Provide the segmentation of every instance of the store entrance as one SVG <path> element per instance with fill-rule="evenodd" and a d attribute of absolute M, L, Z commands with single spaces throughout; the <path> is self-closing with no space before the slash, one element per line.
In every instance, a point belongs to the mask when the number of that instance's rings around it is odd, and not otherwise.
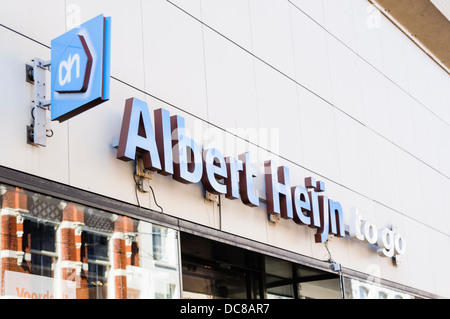
<path fill-rule="evenodd" d="M 341 298 L 340 284 L 338 275 L 258 253 L 204 238 L 181 232 L 181 246 L 183 289 L 183 298 L 208 299 L 302 299 L 307 298 L 330 299 L 337 299 Z"/>

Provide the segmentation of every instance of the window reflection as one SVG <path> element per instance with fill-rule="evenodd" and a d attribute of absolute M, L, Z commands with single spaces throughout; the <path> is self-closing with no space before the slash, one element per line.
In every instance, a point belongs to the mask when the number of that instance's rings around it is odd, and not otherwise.
<path fill-rule="evenodd" d="M 367 299 L 368 295 L 368 289 L 365 287 L 360 286 L 359 289 L 359 299 Z"/>
<path fill-rule="evenodd" d="M 345 298 L 350 299 L 415 299 L 416 297 L 407 293 L 390 288 L 373 282 L 365 281 L 360 280 L 352 278 L 344 278 L 345 294 Z"/>
<path fill-rule="evenodd" d="M 85 245 L 87 249 L 88 271 L 88 279 L 89 299 L 106 299 L 108 295 L 107 292 L 107 273 L 109 264 L 108 249 L 108 237 L 104 235 L 96 234 L 88 232 L 85 232 Z"/>
<path fill-rule="evenodd" d="M 71 299 L 180 298 L 180 254 L 184 259 L 184 297 L 233 298 L 341 298 L 340 283 L 336 274 L 321 271 L 236 247 L 189 235 L 183 234 L 184 251 L 179 252 L 178 238 L 179 232 L 169 228 L 111 213 L 7 185 L 0 185 L 0 232 L 1 262 L 0 281 L 2 285 L 1 298 L 64 298 Z M 371 282 L 344 277 L 345 298 L 356 298 L 411 299 L 415 296 Z"/>
<path fill-rule="evenodd" d="M 23 220 L 23 227 L 24 231 L 23 235 L 25 246 L 25 250 L 30 252 L 31 256 L 29 262 L 25 267 L 29 266 L 30 273 L 33 274 L 42 276 L 53 277 L 53 271 L 56 259 L 55 246 L 56 241 L 55 238 L 55 225 L 45 223 L 32 220 Z M 25 259 L 27 263 L 28 257 L 26 254 Z"/>
<path fill-rule="evenodd" d="M 7 185 L 2 185 L 1 206 L 1 234 L 2 266 L 1 279 L 3 283 L 2 296 L 12 298 L 80 298 L 84 299 L 127 298 L 180 298 L 179 260 L 178 253 L 178 232 L 168 228 L 72 203 Z"/>

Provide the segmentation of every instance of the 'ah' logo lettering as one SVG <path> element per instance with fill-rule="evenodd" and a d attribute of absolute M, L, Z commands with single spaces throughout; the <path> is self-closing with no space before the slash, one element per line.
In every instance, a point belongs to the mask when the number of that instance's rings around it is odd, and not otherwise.
<path fill-rule="evenodd" d="M 76 35 L 71 41 L 59 58 L 57 66 L 58 74 L 55 90 L 57 92 L 63 93 L 76 92 L 84 92 L 88 89 L 90 75 L 92 66 L 92 56 L 85 39 L 83 35 Z"/>
<path fill-rule="evenodd" d="M 72 68 L 74 64 L 75 61 L 76 63 L 76 78 L 80 78 L 80 58 L 79 54 L 74 54 L 73 56 L 69 54 L 69 57 L 67 61 L 62 61 L 59 65 L 59 75 L 58 77 L 59 83 L 62 87 L 63 86 L 67 83 L 71 83 Z M 63 68 L 66 72 L 64 78 L 62 76 L 63 72 Z"/>

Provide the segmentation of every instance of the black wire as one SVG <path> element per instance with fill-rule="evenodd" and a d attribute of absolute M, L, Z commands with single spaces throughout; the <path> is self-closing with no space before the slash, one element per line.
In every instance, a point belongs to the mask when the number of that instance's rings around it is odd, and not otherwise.
<path fill-rule="evenodd" d="M 50 138 L 51 137 L 53 137 L 54 133 L 52 129 L 48 129 L 50 130 L 46 130 L 46 136 Z M 32 107 L 31 111 L 31 115 L 34 121 L 35 117 L 34 113 L 35 111 L 35 107 Z M 50 135 L 47 134 L 47 132 L 50 132 Z M 33 124 L 30 125 L 33 126 Z"/>
<path fill-rule="evenodd" d="M 150 188 L 152 192 L 154 201 L 157 207 L 158 206 L 161 210 L 160 214 L 161 213 L 163 213 L 163 208 L 157 203 L 154 191 L 151 185 L 149 185 Z"/>
<path fill-rule="evenodd" d="M 136 175 L 134 175 L 135 187 L 135 194 L 138 206 L 141 207 L 138 195 L 138 187 L 139 189 L 138 182 L 136 180 Z"/>
<path fill-rule="evenodd" d="M 135 158 L 134 169 L 134 176 L 133 176 L 135 183 L 135 193 L 137 201 L 139 207 L 141 207 L 138 195 L 138 187 L 139 189 L 138 183 L 136 179 L 136 168 L 137 158 Z M 157 202 L 154 191 L 151 185 L 149 185 L 150 188 L 152 193 L 154 202 L 159 209 L 160 207 L 161 212 L 159 213 L 163 213 L 164 211 L 162 207 Z"/>

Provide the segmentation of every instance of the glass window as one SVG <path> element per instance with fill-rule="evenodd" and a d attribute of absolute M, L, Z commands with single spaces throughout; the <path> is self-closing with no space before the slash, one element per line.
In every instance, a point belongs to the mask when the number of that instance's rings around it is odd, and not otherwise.
<path fill-rule="evenodd" d="M 212 240 L 181 232 L 181 250 L 183 269 L 183 298 L 206 298 L 210 299 L 221 298 L 274 299 L 317 298 L 341 298 L 340 284 L 338 275 L 294 263 L 288 261 Z"/>
<path fill-rule="evenodd" d="M 56 252 L 55 225 L 37 221 L 30 220 L 26 220 L 23 222 L 24 226 L 24 235 L 26 239 L 28 236 L 27 245 L 29 242 L 31 255 L 30 266 L 30 273 L 32 274 L 49 277 L 53 277 L 53 273 L 57 255 Z"/>
<path fill-rule="evenodd" d="M 339 278 L 330 279 L 330 275 L 322 275 L 323 279 L 319 277 L 318 280 L 309 280 L 307 277 L 301 280 L 302 282 L 298 284 L 298 294 L 299 298 L 306 299 L 341 299 L 342 297 L 341 293 L 340 286 Z"/>
<path fill-rule="evenodd" d="M 415 299 L 416 296 L 385 286 L 375 282 L 365 281 L 357 279 L 344 277 L 344 282 L 345 298 L 348 299 Z"/>
<path fill-rule="evenodd" d="M 2 228 L 1 236 L 2 262 L 1 280 L 3 284 L 2 297 L 39 299 L 60 298 L 75 299 L 180 298 L 180 275 L 178 241 L 178 232 L 169 228 L 115 214 L 7 185 L 0 185 L 1 220 Z"/>
<path fill-rule="evenodd" d="M 95 233 L 86 232 L 86 244 L 88 252 L 88 260 L 97 261 L 97 260 L 102 261 L 108 261 L 108 237 L 104 235 L 94 234 Z"/>
<path fill-rule="evenodd" d="M 87 249 L 88 273 L 88 279 L 89 299 L 106 299 L 108 295 L 107 292 L 107 273 L 109 265 L 108 248 L 108 236 L 87 232 L 86 231 L 85 240 L 85 245 Z"/>
<path fill-rule="evenodd" d="M 378 299 L 387 299 L 387 293 L 385 292 L 380 291 L 379 293 L 378 291 Z"/>
<path fill-rule="evenodd" d="M 264 257 L 265 269 L 266 274 L 265 279 L 266 294 L 268 299 L 290 299 L 294 298 L 293 273 L 293 266 L 290 262 L 267 256 Z"/>
<path fill-rule="evenodd" d="M 129 255 L 134 261 L 128 266 L 127 279 L 128 287 L 131 292 L 129 298 L 170 299 L 180 298 L 181 294 L 180 289 L 180 283 L 178 243 L 178 232 L 172 229 L 155 225 L 150 223 L 140 222 L 136 228 L 136 232 L 130 234 L 129 241 Z"/>
<path fill-rule="evenodd" d="M 359 289 L 359 299 L 367 299 L 369 291 L 368 290 L 366 287 L 360 286 Z"/>

